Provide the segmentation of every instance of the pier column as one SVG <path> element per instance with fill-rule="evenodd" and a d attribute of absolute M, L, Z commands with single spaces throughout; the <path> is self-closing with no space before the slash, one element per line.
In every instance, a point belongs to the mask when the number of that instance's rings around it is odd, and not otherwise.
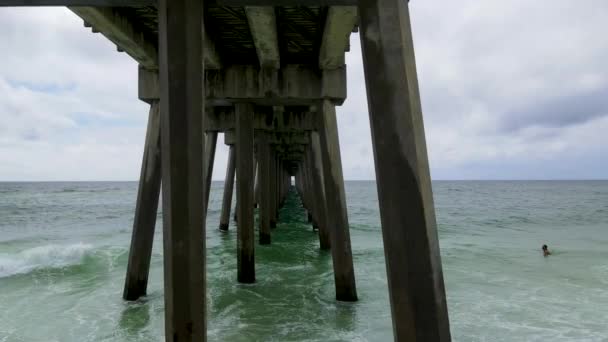
<path fill-rule="evenodd" d="M 276 190 L 276 177 L 277 163 L 276 154 L 271 148 L 270 153 L 270 169 L 269 167 L 270 174 L 269 178 L 270 180 L 268 184 L 269 189 L 270 193 L 270 224 L 271 228 L 276 228 L 277 218 L 277 213 Z"/>
<path fill-rule="evenodd" d="M 208 210 L 213 168 L 216 150 L 217 138 L 218 133 L 215 131 L 211 131 L 206 133 L 205 137 L 204 152 L 204 161 L 205 169 L 204 167 L 205 190 L 205 198 L 204 209 L 205 217 Z"/>
<path fill-rule="evenodd" d="M 321 154 L 320 140 L 318 132 L 312 131 L 310 135 L 310 154 L 312 179 L 313 187 L 314 187 L 313 192 L 315 196 L 315 202 L 317 202 L 317 221 L 319 232 L 320 248 L 323 250 L 329 250 L 331 246 L 330 233 L 327 224 L 327 219 L 326 196 L 323 182 Z"/>
<path fill-rule="evenodd" d="M 270 148 L 267 134 L 260 132 L 258 139 L 257 151 L 258 153 L 258 170 L 260 190 L 259 217 L 259 244 L 270 244 L 271 240 L 271 228 L 270 224 L 271 216 L 271 210 L 270 203 L 271 199 L 270 184 L 271 181 L 270 176 Z"/>
<path fill-rule="evenodd" d="M 450 332 L 428 161 L 409 16 L 408 3 L 400 0 L 360 0 L 359 9 L 363 58 L 376 171 L 376 175 L 394 334 L 396 341 L 450 341 Z"/>
<path fill-rule="evenodd" d="M 254 237 L 254 210 L 253 206 L 254 196 L 254 181 L 253 176 L 254 146 L 253 107 L 251 104 L 239 103 L 235 105 L 236 135 L 236 162 L 237 184 L 237 211 L 238 215 L 237 228 L 238 233 L 237 244 L 237 276 L 238 282 L 245 283 L 251 283 L 255 282 Z"/>
<path fill-rule="evenodd" d="M 203 25 L 203 0 L 160 0 L 158 4 L 159 32 L 159 68 L 161 99 L 161 155 L 163 222 L 165 320 L 165 341 L 206 341 L 205 221 L 203 212 L 205 184 L 203 178 L 203 125 L 204 101 L 202 37 Z"/>
<path fill-rule="evenodd" d="M 319 105 L 319 130 L 323 170 L 323 176 L 326 195 L 327 213 L 327 225 L 331 231 L 331 244 L 337 300 L 344 301 L 357 301 L 357 296 L 349 230 L 341 158 L 335 107 L 329 100 L 322 100 Z"/>
<path fill-rule="evenodd" d="M 150 109 L 140 176 L 130 250 L 123 296 L 124 300 L 135 300 L 146 294 L 151 256 L 152 252 L 154 235 L 161 184 L 160 128 L 159 101 L 153 101 Z"/>
<path fill-rule="evenodd" d="M 229 151 L 227 167 L 224 188 L 222 205 L 222 209 L 219 230 L 227 231 L 229 226 L 230 214 L 233 191 L 235 175 L 235 156 L 234 145 L 229 146 Z"/>

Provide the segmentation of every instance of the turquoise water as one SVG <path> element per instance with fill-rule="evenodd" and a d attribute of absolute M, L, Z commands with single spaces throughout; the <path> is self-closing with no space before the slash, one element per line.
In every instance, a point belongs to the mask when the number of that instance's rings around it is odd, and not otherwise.
<path fill-rule="evenodd" d="M 452 333 L 454 341 L 607 341 L 608 330 L 608 181 L 586 182 L 434 182 L 434 189 Z M 134 303 L 121 301 L 137 183 L 0 183 L 0 341 L 163 341 L 163 310 L 161 230 L 157 227 L 147 298 Z M 244 286 L 236 284 L 235 237 L 234 225 L 228 234 L 219 233 L 218 227 L 222 182 L 213 183 L 207 226 L 208 266 L 209 340 L 221 341 L 390 341 L 392 337 L 386 278 L 375 187 L 374 182 L 347 182 L 346 189 L 356 276 L 360 300 L 354 305 L 334 302 L 333 278 L 330 254 L 319 251 L 317 237 L 305 220 L 305 214 L 296 197 L 291 197 L 281 213 L 281 222 L 273 233 L 273 245 L 256 247 L 257 284 Z M 543 259 L 539 248 L 545 242 L 555 254 Z"/>

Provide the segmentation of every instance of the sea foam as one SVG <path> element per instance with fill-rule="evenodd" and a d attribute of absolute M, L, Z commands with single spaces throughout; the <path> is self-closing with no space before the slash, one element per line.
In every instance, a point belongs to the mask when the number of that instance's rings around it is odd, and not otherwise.
<path fill-rule="evenodd" d="M 15 254 L 0 254 L 0 278 L 8 277 L 19 274 L 24 274 L 38 269 L 57 268 L 80 264 L 85 256 L 94 248 L 88 244 L 78 243 L 69 245 L 45 245 L 27 249 Z"/>

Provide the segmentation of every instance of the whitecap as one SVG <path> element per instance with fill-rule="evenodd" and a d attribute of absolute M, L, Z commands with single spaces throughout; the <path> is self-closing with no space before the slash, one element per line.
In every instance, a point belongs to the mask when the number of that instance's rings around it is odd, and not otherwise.
<path fill-rule="evenodd" d="M 15 254 L 0 254 L 0 278 L 8 277 L 19 274 L 25 274 L 38 269 L 54 268 L 58 268 L 80 264 L 93 247 L 88 244 L 78 243 L 69 245 L 45 245 L 27 249 Z"/>

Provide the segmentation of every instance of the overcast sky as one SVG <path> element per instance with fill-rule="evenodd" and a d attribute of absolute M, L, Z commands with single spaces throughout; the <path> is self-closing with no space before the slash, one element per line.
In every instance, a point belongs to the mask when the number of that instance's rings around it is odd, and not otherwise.
<path fill-rule="evenodd" d="M 563 0 L 487 0 L 433 1 L 413 0 L 410 4 L 432 178 L 437 179 L 569 179 L 608 178 L 608 2 L 604 0 L 567 1 Z M 0 181 L 25 180 L 136 180 L 139 175 L 148 106 L 137 99 L 136 63 L 99 34 L 92 34 L 77 16 L 62 8 L 0 8 Z M 358 35 L 351 35 L 351 51 L 347 54 L 349 98 L 337 112 L 345 179 L 375 179 L 364 80 Z M 227 149 L 220 136 L 213 179 L 222 179 L 225 171 Z"/>

